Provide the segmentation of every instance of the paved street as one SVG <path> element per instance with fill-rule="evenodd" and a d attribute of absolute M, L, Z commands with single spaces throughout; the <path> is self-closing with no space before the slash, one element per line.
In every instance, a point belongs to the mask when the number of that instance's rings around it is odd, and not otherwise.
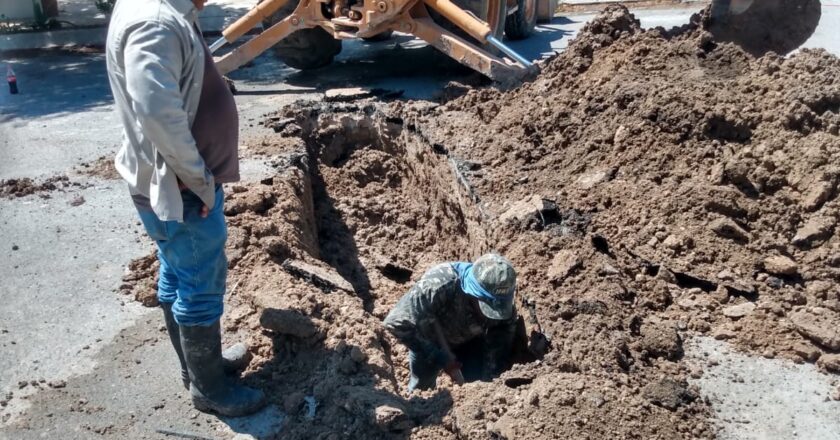
<path fill-rule="evenodd" d="M 38 179 L 67 174 L 72 185 L 45 198 L 33 195 L 12 200 L 0 199 L 0 346 L 0 399 L 9 402 L 0 409 L 0 439 L 77 438 L 140 439 L 170 438 L 155 431 L 164 430 L 216 439 L 232 438 L 238 432 L 260 437 L 281 429 L 283 415 L 273 407 L 254 417 L 238 420 L 222 420 L 193 411 L 176 377 L 176 362 L 162 325 L 159 309 L 147 309 L 116 292 L 128 261 L 151 251 L 122 182 L 79 174 L 79 167 L 113 155 L 119 142 L 121 126 L 113 111 L 102 54 L 47 51 L 2 58 L 14 66 L 21 91 L 19 95 L 0 94 L 0 179 L 28 177 Z M 263 114 L 300 99 L 322 100 L 324 90 L 335 87 L 360 86 L 403 91 L 406 99 L 433 99 L 448 81 L 475 82 L 476 75 L 416 40 L 400 35 L 382 44 L 348 40 L 333 66 L 313 72 L 299 72 L 285 66 L 269 53 L 231 75 L 237 84 L 243 145 L 260 138 Z M 529 59 L 538 59 L 564 48 L 592 14 L 556 17 L 552 24 L 539 26 L 536 36 L 510 45 Z M 825 1 L 821 25 L 806 47 L 821 47 L 840 55 L 840 1 Z M 643 26 L 675 26 L 686 22 L 695 9 L 674 8 L 638 11 Z M 827 438 L 824 428 L 840 421 L 840 415 L 822 427 L 820 418 L 796 429 L 800 438 Z M 266 171 L 261 161 L 244 156 L 245 180 L 260 180 Z M 235 13 L 210 6 L 206 22 L 229 20 Z M 782 369 L 781 361 L 762 360 L 745 367 L 756 371 Z M 739 438 L 748 425 L 734 423 L 725 426 L 732 438 Z M 810 367 L 802 373 L 817 384 L 824 378 Z M 792 414 L 763 414 L 785 422 Z M 758 382 L 756 388 L 781 385 Z M 75 207 L 71 202 L 81 197 L 85 202 Z M 809 399 L 804 393 L 795 399 Z"/>

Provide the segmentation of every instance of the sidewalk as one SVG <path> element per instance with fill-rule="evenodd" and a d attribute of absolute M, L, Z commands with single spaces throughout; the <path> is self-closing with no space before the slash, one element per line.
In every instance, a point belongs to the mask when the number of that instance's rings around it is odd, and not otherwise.
<path fill-rule="evenodd" d="M 57 18 L 62 24 L 63 28 L 59 30 L 38 32 L 32 31 L 0 35 L 0 51 L 38 49 L 73 45 L 80 46 L 104 44 L 107 33 L 108 17 L 97 10 L 93 0 L 59 0 L 59 14 Z M 217 35 L 229 24 L 244 14 L 256 4 L 258 0 L 210 0 L 199 16 L 200 24 L 204 33 L 210 35 Z"/>

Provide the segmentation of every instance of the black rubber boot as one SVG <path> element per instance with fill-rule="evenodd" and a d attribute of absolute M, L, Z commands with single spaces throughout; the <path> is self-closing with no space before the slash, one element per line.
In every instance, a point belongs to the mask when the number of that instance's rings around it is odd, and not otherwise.
<path fill-rule="evenodd" d="M 164 313 L 165 323 L 171 342 L 178 356 L 181 367 L 181 376 L 184 387 L 189 391 L 190 385 L 189 376 L 186 363 L 181 345 L 180 336 L 180 329 L 173 316 L 171 303 L 161 303 L 160 305 Z"/>
<path fill-rule="evenodd" d="M 210 412 L 225 416 L 236 417 L 255 413 L 266 405 L 266 398 L 262 391 L 241 385 L 224 374 L 222 363 L 221 340 L 219 320 L 208 326 L 180 326 L 180 333 L 181 343 L 191 383 L 190 391 L 195 408 L 204 412 Z"/>
<path fill-rule="evenodd" d="M 160 305 L 164 313 L 165 323 L 172 344 L 178 356 L 181 366 L 181 376 L 184 387 L 189 391 L 190 381 L 186 363 L 181 345 L 179 326 L 175 320 L 172 311 L 172 303 L 161 303 Z M 250 362 L 252 356 L 246 345 L 242 343 L 239 343 L 223 351 L 222 355 L 223 359 L 223 369 L 225 373 L 231 375 L 236 374 L 245 369 Z"/>

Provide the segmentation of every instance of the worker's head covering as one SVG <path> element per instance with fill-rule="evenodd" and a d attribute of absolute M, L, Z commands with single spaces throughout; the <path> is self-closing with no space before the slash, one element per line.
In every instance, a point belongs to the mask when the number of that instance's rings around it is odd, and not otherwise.
<path fill-rule="evenodd" d="M 516 285 L 516 274 L 510 261 L 498 254 L 491 253 L 482 256 L 472 264 L 468 263 L 457 263 L 453 265 L 460 277 L 462 290 L 467 294 L 478 299 L 481 312 L 488 318 L 496 320 L 503 320 L 508 319 L 512 316 Z"/>

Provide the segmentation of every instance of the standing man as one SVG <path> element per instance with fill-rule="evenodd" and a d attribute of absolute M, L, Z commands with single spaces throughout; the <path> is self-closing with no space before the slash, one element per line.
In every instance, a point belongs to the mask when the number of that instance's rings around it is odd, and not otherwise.
<path fill-rule="evenodd" d="M 433 389 L 441 369 L 457 383 L 464 384 L 463 366 L 469 363 L 475 364 L 465 371 L 486 381 L 501 373 L 511 354 L 517 320 L 514 304 L 516 274 L 510 262 L 500 255 L 491 253 L 481 257 L 473 263 L 456 262 L 440 264 L 431 268 L 401 299 L 385 319 L 385 327 L 401 342 L 409 348 L 409 363 L 411 375 L 408 387 L 409 393 L 415 389 Z"/>
<path fill-rule="evenodd" d="M 238 157 L 238 116 L 233 96 L 216 68 L 198 27 L 197 15 L 207 0 L 118 0 L 112 15 L 106 49 L 108 73 L 117 111 L 124 125 L 124 142 L 116 157 L 116 168 L 125 180 L 146 230 L 158 245 L 160 265 L 158 296 L 174 348 L 188 374 L 186 378 L 196 409 L 228 416 L 238 416 L 253 413 L 265 405 L 265 396 L 261 391 L 243 386 L 224 376 L 219 319 L 223 311 L 227 264 L 224 249 L 227 233 L 223 210 L 224 195 L 221 184 L 239 180 Z"/>

